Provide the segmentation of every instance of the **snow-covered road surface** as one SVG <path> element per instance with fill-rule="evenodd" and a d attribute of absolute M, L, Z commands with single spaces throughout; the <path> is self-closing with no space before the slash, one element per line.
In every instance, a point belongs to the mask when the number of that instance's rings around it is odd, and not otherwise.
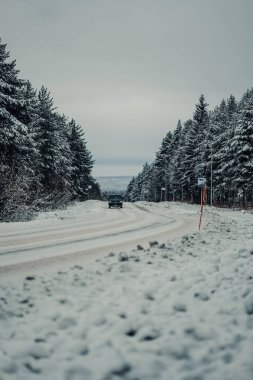
<path fill-rule="evenodd" d="M 189 232 L 183 236 L 171 238 L 164 244 L 152 241 L 148 249 L 126 250 L 96 257 L 77 264 L 72 261 L 63 263 L 61 269 L 45 267 L 39 271 L 35 268 L 23 275 L 16 276 L 15 272 L 0 273 L 0 380 L 84 380 L 253 380 L 253 213 L 205 208 L 203 229 L 199 232 Z M 154 214 L 161 214 L 161 230 L 166 222 L 163 216 L 168 214 L 176 224 L 180 215 L 196 216 L 200 210 L 197 206 L 172 204 L 147 205 L 138 203 L 137 208 L 155 208 Z M 77 218 L 81 211 L 73 208 L 66 213 L 59 213 L 57 217 L 64 218 L 53 222 L 52 215 L 47 214 L 47 219 L 30 222 L 32 238 L 34 232 L 40 230 L 40 237 L 47 236 L 49 229 L 54 227 L 53 235 L 61 224 Z M 89 205 L 90 228 L 98 228 L 96 214 L 108 221 L 107 211 Z M 112 210 L 110 224 L 118 223 L 119 229 L 123 227 L 118 217 L 120 210 Z M 2 234 L 15 235 L 15 225 L 2 225 Z M 137 223 L 139 211 L 132 213 L 125 210 L 129 223 Z"/>
<path fill-rule="evenodd" d="M 124 209 L 109 209 L 106 202 L 89 201 L 68 210 L 55 213 L 47 213 L 48 218 L 27 223 L 11 224 L 3 225 L 0 234 L 0 273 L 6 272 L 6 268 L 17 268 L 18 264 L 25 263 L 37 265 L 50 265 L 54 262 L 58 264 L 63 255 L 69 255 L 64 258 L 69 260 L 88 256 L 109 253 L 111 249 L 123 249 L 135 247 L 137 243 L 147 245 L 150 239 L 171 237 L 191 231 L 197 227 L 197 214 L 189 211 L 182 214 L 170 213 L 168 209 L 159 209 L 150 204 L 143 205 L 126 203 Z"/>

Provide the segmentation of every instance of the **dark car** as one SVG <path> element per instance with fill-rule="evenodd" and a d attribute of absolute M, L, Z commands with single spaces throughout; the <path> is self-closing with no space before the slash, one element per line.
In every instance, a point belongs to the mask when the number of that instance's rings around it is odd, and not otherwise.
<path fill-rule="evenodd" d="M 111 194 L 113 195 L 109 195 L 108 203 L 109 207 L 109 208 L 114 207 L 118 207 L 122 208 L 123 206 L 123 197 L 121 195 L 115 194 Z"/>

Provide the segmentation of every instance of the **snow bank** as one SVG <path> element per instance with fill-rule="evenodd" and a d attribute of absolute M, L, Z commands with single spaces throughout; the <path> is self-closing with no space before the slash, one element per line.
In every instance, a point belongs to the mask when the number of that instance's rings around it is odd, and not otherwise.
<path fill-rule="evenodd" d="M 152 241 L 148 250 L 141 247 L 133 251 L 113 253 L 86 265 L 77 265 L 48 274 L 32 273 L 21 280 L 16 279 L 0 280 L 0 379 L 64 379 L 68 380 L 87 379 L 130 379 L 160 379 L 205 380 L 230 379 L 251 380 L 253 376 L 253 233 L 253 215 L 239 212 L 216 210 L 205 210 L 203 230 L 166 243 Z M 174 205 L 170 208 L 188 212 L 196 212 L 196 206 Z"/>

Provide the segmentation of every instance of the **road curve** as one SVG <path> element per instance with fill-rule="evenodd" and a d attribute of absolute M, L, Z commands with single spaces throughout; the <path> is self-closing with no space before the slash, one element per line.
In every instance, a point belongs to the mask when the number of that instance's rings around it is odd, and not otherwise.
<path fill-rule="evenodd" d="M 49 220 L 41 223 L 31 222 L 26 224 L 19 230 L 10 229 L 0 232 L 0 276 L 14 271 L 36 269 L 43 267 L 60 266 L 64 263 L 74 263 L 107 254 L 112 251 L 117 251 L 135 248 L 138 243 L 146 247 L 151 240 L 165 241 L 171 238 L 196 230 L 197 222 L 197 214 L 187 213 L 179 214 L 173 213 L 167 208 L 155 207 L 155 204 L 137 204 L 125 203 L 124 209 L 108 209 L 106 202 L 95 202 L 88 215 L 78 215 L 72 218 L 60 218 L 57 223 Z"/>

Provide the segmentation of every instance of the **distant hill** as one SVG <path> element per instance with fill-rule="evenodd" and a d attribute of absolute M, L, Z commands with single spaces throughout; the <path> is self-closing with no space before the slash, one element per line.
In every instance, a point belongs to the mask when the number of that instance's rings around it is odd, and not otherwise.
<path fill-rule="evenodd" d="M 98 177 L 96 178 L 100 186 L 102 192 L 125 192 L 129 183 L 132 178 L 132 176 L 101 176 L 103 177 Z"/>

